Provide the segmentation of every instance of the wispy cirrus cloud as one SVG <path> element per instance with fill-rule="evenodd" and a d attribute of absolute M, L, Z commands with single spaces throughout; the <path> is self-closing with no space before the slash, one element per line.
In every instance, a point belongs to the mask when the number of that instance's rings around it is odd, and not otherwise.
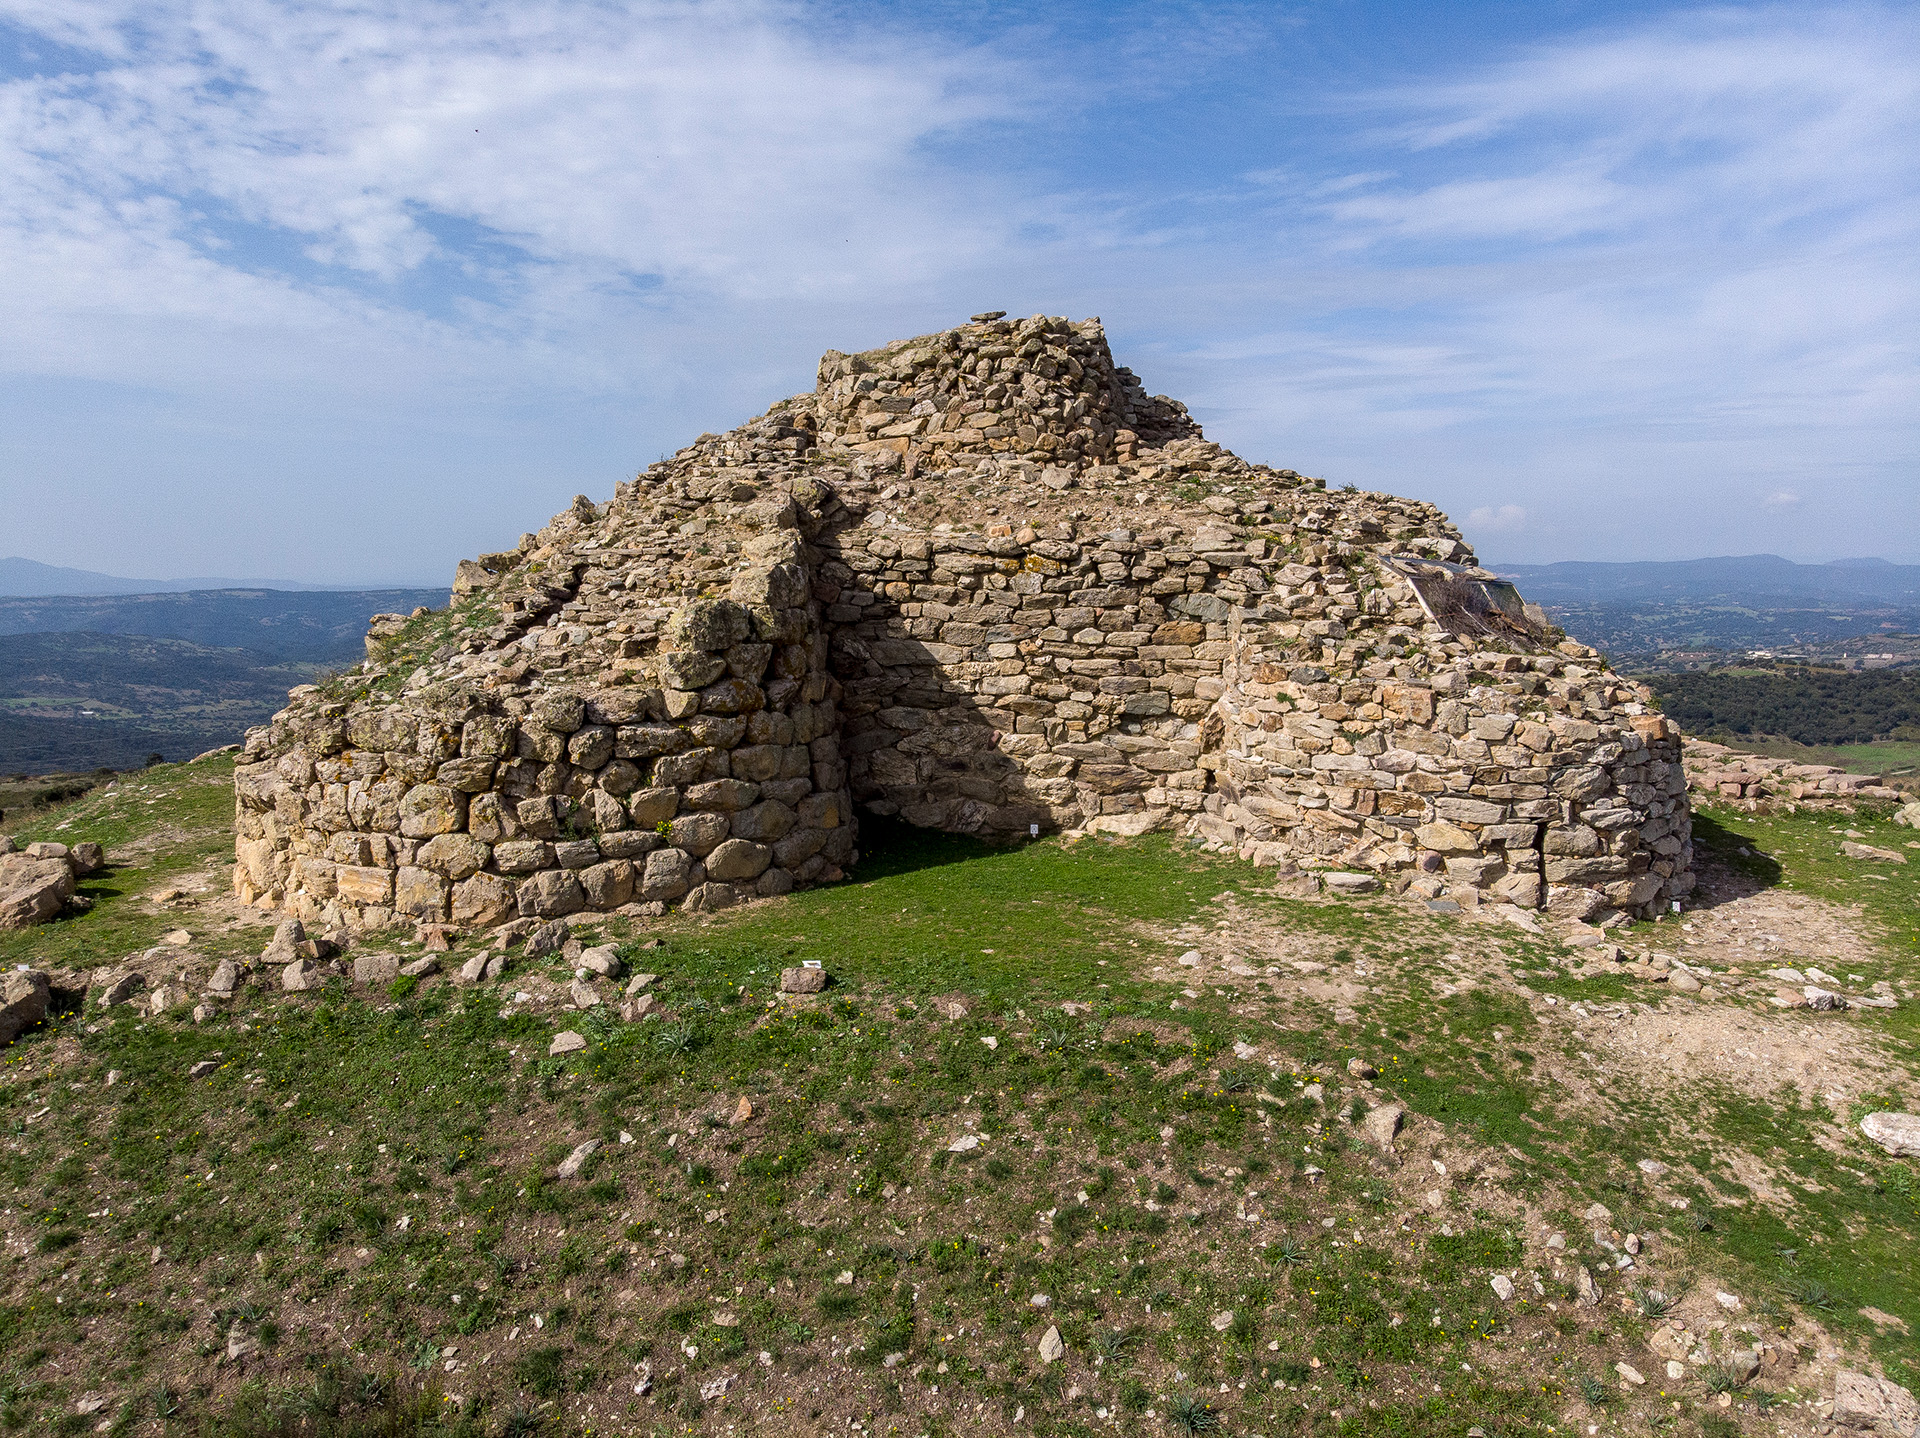
<path fill-rule="evenodd" d="M 665 449 L 806 383 L 814 354 L 947 323 L 983 306 L 1099 314 L 1151 387 L 1191 399 L 1216 436 L 1260 459 L 1440 500 L 1521 559 L 1781 548 L 1805 557 L 1857 552 L 1864 524 L 1898 557 L 1920 557 L 1911 493 L 1920 460 L 1920 78 L 1920 18 L 1900 8 L 1727 6 L 1545 35 L 1387 85 L 1362 66 L 1329 76 L 1313 12 L 1153 1 L 1037 12 L 913 3 L 867 11 L 810 0 L 431 0 L 246 0 L 165 8 L 131 0 L 0 0 L 1 378 L 18 423 L 0 443 L 0 507 L 28 514 L 48 475 L 90 494 L 108 522 L 85 551 L 43 555 L 96 568 L 171 534 L 185 570 L 263 572 L 288 555 L 299 578 L 367 566 L 437 571 Z M 1819 506 L 1767 502 L 1819 486 Z"/>

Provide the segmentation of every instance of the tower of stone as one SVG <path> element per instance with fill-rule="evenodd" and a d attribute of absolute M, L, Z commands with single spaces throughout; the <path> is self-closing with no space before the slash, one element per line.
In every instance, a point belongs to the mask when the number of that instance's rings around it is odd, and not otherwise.
<path fill-rule="evenodd" d="M 536 534 L 459 565 L 450 609 L 375 618 L 363 666 L 304 689 L 246 743 L 236 778 L 236 890 L 258 906 L 363 929 L 411 920 L 475 927 L 589 911 L 659 916 L 672 904 L 707 910 L 843 877 L 856 861 L 859 812 L 988 837 L 1079 830 L 1131 836 L 1162 829 L 1264 866 L 1372 872 L 1389 888 L 1591 919 L 1648 914 L 1691 889 L 1689 816 L 1677 734 L 1631 684 L 1485 570 L 1436 507 L 1248 463 L 1205 439 L 1184 408 L 1114 364 L 1099 322 L 987 315 L 952 330 L 821 360 L 817 386 L 724 435 L 704 435 L 596 503 L 583 496 Z"/>

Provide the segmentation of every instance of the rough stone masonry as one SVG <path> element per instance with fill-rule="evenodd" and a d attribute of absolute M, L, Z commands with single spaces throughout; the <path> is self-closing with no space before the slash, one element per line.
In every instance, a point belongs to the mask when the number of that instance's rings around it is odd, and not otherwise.
<path fill-rule="evenodd" d="M 670 903 L 707 910 L 840 877 L 856 859 L 856 810 L 988 837 L 1075 830 L 1127 835 L 1166 829 L 1260 865 L 1371 871 L 1391 888 L 1471 903 L 1504 901 L 1590 920 L 1649 913 L 1691 889 L 1688 799 L 1677 734 L 1629 683 L 1485 571 L 1436 507 L 1250 464 L 1206 440 L 1185 410 L 1113 363 L 1099 321 L 987 316 L 945 332 L 821 360 L 817 386 L 725 435 L 705 434 L 596 503 L 584 498 L 512 549 L 460 563 L 450 610 L 375 617 L 366 663 L 323 686 L 296 688 L 286 709 L 248 736 L 236 776 L 237 892 L 312 922 L 368 929 L 406 920 L 473 927 L 592 911 L 658 916 Z"/>

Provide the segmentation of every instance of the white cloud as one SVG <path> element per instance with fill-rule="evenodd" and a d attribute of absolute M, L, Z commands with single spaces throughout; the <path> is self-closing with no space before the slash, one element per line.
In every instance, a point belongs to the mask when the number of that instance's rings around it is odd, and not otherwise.
<path fill-rule="evenodd" d="M 1800 496 L 1791 490 L 1777 489 L 1767 494 L 1762 501 L 1763 505 L 1770 508 L 1783 508 L 1795 506 L 1800 503 Z"/>
<path fill-rule="evenodd" d="M 1473 509 L 1468 516 L 1467 528 L 1473 532 L 1510 533 L 1524 529 L 1528 518 L 1527 510 L 1522 506 L 1511 504 L 1503 504 L 1496 507 L 1483 506 Z"/>

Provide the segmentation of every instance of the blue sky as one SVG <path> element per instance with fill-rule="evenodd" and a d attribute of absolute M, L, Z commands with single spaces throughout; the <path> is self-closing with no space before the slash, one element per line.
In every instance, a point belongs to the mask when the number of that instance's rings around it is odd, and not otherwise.
<path fill-rule="evenodd" d="M 1749 553 L 1920 560 L 1920 11 L 1881 5 L 1010 3 L 839 4 L 736 0 L 283 3 L 0 0 L 0 552 L 131 575 L 262 574 L 316 582 L 444 582 L 457 557 L 499 546 L 708 429 L 724 429 L 810 383 L 817 355 L 947 326 L 982 308 L 1103 316 L 1117 356 L 1245 457 L 1442 503 L 1488 557 L 1516 561 Z"/>

